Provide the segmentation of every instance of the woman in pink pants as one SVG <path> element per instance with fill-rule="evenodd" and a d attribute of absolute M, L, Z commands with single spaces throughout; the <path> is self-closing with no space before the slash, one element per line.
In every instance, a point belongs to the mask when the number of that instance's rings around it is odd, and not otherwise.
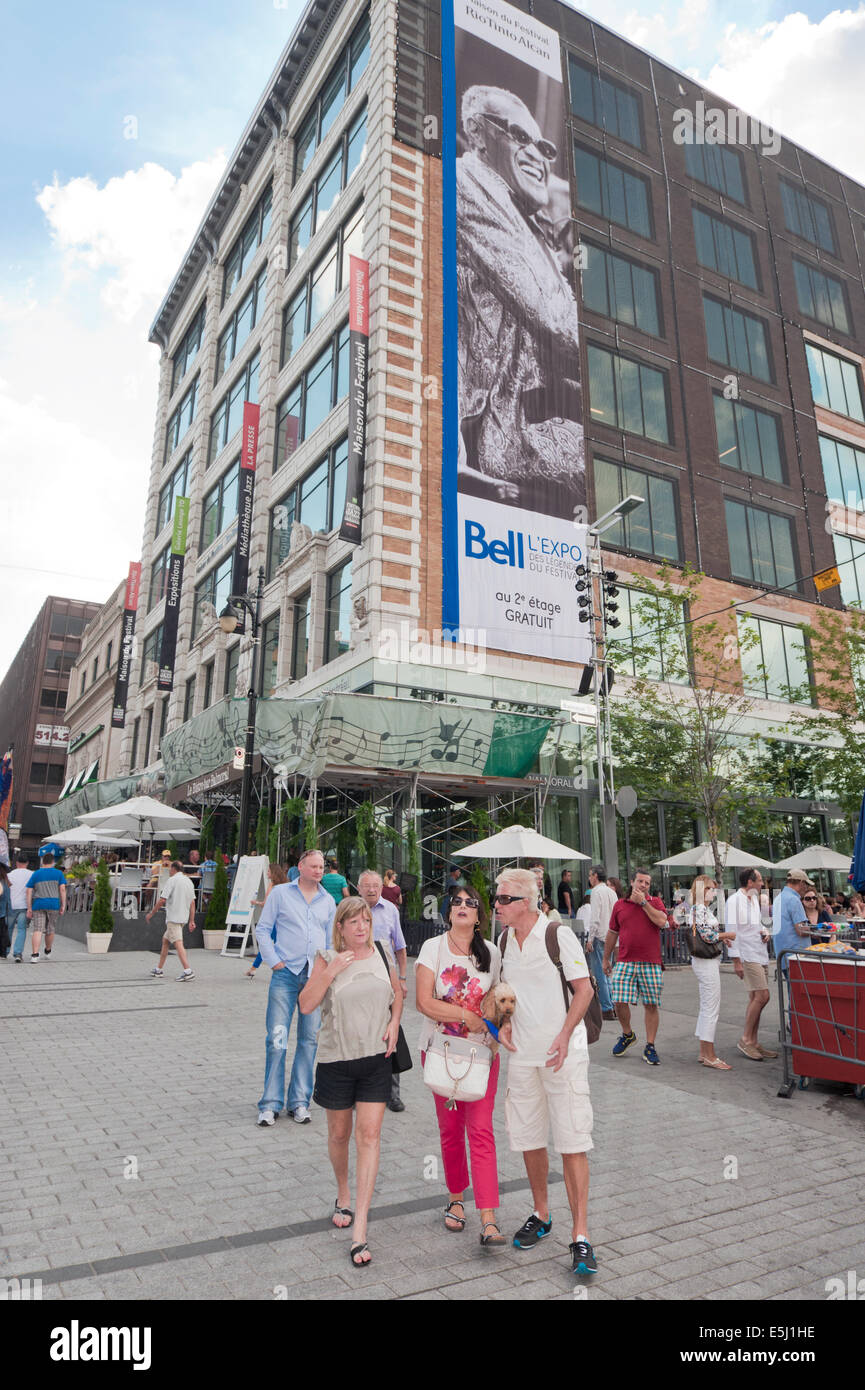
<path fill-rule="evenodd" d="M 425 942 L 418 957 L 416 977 L 416 1007 L 431 1023 L 424 1029 L 421 1046 L 423 1058 L 435 1027 L 452 1036 L 466 1038 L 471 1033 L 480 1036 L 485 1030 L 480 1003 L 491 986 L 499 981 L 501 960 L 497 946 L 483 938 L 488 919 L 482 903 L 471 888 L 454 887 L 444 911 L 448 932 Z M 473 1102 L 459 1102 L 450 1111 L 444 1098 L 434 1095 L 440 1134 L 444 1171 L 450 1199 L 444 1217 L 446 1229 L 456 1233 L 466 1230 L 464 1198 L 469 1181 L 469 1161 L 465 1152 L 468 1139 L 473 1196 L 481 1218 L 481 1246 L 502 1250 L 507 1243 L 494 1219 L 499 1200 L 496 1150 L 492 1120 L 499 1072 L 499 1056 L 493 1062 L 485 1097 Z"/>

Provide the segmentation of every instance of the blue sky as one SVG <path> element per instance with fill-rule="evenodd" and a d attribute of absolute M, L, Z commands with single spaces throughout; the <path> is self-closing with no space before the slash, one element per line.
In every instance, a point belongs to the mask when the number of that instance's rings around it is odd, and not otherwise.
<path fill-rule="evenodd" d="M 0 568 L 6 617 L 0 629 L 0 679 L 48 592 L 104 601 L 140 553 L 143 512 L 151 456 L 158 353 L 147 342 L 147 329 L 239 135 L 302 11 L 302 0 L 181 0 L 178 5 L 142 2 L 27 5 L 19 0 L 5 9 L 0 75 L 0 448 L 6 476 L 27 480 L 11 499 Z M 613 0 L 583 7 L 596 18 L 781 130 L 865 182 L 865 152 L 859 128 L 846 114 L 858 109 L 865 58 L 865 5 L 791 4 L 761 0 Z"/>

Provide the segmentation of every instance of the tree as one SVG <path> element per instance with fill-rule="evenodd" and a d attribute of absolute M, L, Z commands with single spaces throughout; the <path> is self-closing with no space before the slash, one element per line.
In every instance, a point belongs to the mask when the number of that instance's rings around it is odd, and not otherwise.
<path fill-rule="evenodd" d="M 94 898 L 89 927 L 91 933 L 108 933 L 113 932 L 114 920 L 111 908 L 111 887 L 108 866 L 105 859 L 101 858 L 97 866 Z"/>
<path fill-rule="evenodd" d="M 205 929 L 218 931 L 224 929 L 228 912 L 229 900 L 227 873 L 222 856 L 218 855 L 216 861 L 216 865 L 213 891 L 207 908 L 205 920 Z"/>

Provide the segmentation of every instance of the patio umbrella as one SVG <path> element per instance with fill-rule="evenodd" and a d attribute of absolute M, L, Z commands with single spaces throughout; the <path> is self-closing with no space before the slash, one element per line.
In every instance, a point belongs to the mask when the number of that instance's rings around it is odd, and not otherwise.
<path fill-rule="evenodd" d="M 805 870 L 828 870 L 849 872 L 850 856 L 843 854 L 823 845 L 817 845 L 802 850 L 798 853 L 777 862 L 773 867 L 778 870 L 785 870 L 797 868 Z"/>
<path fill-rule="evenodd" d="M 139 858 L 141 841 L 146 838 L 152 841 L 157 836 L 170 836 L 184 830 L 198 831 L 198 823 L 195 817 L 148 796 L 137 796 L 119 804 L 82 814 L 76 818 L 85 824 L 110 829 L 115 833 L 125 833 L 135 835 L 139 844 Z"/>
<path fill-rule="evenodd" d="M 55 835 L 48 837 L 43 843 L 51 842 L 65 847 L 93 845 L 105 845 L 109 847 L 129 847 L 135 845 L 137 841 L 130 838 L 124 838 L 105 829 L 83 826 L 81 827 L 72 827 Z"/>
<path fill-rule="evenodd" d="M 521 857 L 549 859 L 568 859 L 587 860 L 591 857 L 554 841 L 525 826 L 515 825 L 503 829 L 496 834 L 458 851 L 454 851 L 454 856 L 475 858 L 506 859 Z"/>
<path fill-rule="evenodd" d="M 673 868 L 693 868 L 714 867 L 714 854 L 710 843 L 705 842 L 693 848 L 676 855 L 655 862 L 656 865 Z M 722 867 L 732 868 L 747 867 L 774 867 L 770 862 L 750 854 L 723 841 L 718 841 L 718 849 Z"/>

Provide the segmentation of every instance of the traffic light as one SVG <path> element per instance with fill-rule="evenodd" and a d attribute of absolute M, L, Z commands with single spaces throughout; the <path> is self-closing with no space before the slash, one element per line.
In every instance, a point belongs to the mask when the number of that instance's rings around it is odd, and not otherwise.
<path fill-rule="evenodd" d="M 617 586 L 618 574 L 613 570 L 604 570 L 602 575 L 606 625 L 612 628 L 619 627 L 620 621 L 616 615 L 619 610 L 619 604 L 615 601 L 619 591 Z"/>
<path fill-rule="evenodd" d="M 585 565 L 576 565 L 574 587 L 577 594 L 578 616 L 580 623 L 588 623 L 592 616 L 592 599 L 591 578 Z"/>

